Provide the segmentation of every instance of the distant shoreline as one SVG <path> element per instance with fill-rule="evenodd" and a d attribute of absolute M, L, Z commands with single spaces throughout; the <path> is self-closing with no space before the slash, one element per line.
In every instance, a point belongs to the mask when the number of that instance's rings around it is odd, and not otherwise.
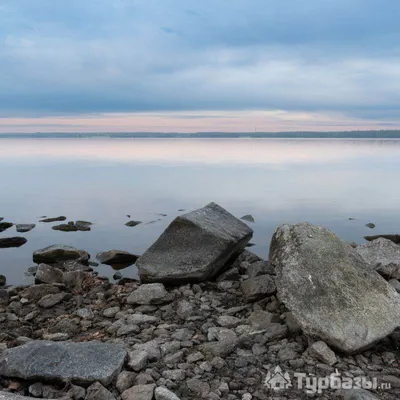
<path fill-rule="evenodd" d="M 353 131 L 331 132 L 312 132 L 308 131 L 290 132 L 244 132 L 240 133 L 210 132 L 186 133 L 169 133 L 129 132 L 107 133 L 70 133 L 66 132 L 58 133 L 26 133 L 0 134 L 0 138 L 72 138 L 118 138 L 125 139 L 129 138 L 136 139 L 165 139 L 172 138 L 187 139 L 191 138 L 196 139 L 265 139 L 269 138 L 282 139 L 372 139 L 400 139 L 400 130 L 382 130 L 380 131 L 374 130 L 372 131 Z"/>

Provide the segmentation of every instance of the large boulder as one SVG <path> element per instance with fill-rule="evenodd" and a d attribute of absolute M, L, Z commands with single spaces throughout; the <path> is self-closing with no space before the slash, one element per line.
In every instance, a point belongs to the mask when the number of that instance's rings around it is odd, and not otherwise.
<path fill-rule="evenodd" d="M 78 260 L 82 263 L 87 263 L 90 257 L 90 256 L 86 251 L 77 249 L 73 247 L 69 246 L 59 245 L 53 245 L 48 247 L 38 250 L 33 253 L 33 261 L 37 263 L 44 263 L 53 264 L 59 262 L 70 260 Z"/>
<path fill-rule="evenodd" d="M 98 381 L 105 385 L 109 384 L 119 373 L 125 361 L 127 354 L 122 346 L 109 343 L 93 342 L 83 342 L 79 343 L 67 342 L 32 341 L 27 344 L 6 350 L 0 354 L 0 376 L 28 380 L 63 382 L 71 382 L 79 384 L 90 384 Z"/>
<path fill-rule="evenodd" d="M 351 353 L 365 348 L 392 333 L 394 329 L 400 325 L 400 297 L 396 292 L 379 274 L 371 270 L 355 249 L 328 230 L 308 223 L 301 223 L 296 225 L 283 225 L 277 228 L 272 239 L 270 250 L 270 263 L 276 267 L 278 294 L 306 334 L 319 339 L 344 352 Z"/>
<path fill-rule="evenodd" d="M 252 236 L 253 230 L 215 203 L 210 203 L 205 207 L 177 217 L 168 227 L 160 237 L 139 259 L 136 264 L 139 269 L 140 277 L 143 282 L 171 282 L 175 283 L 186 282 L 203 281 L 216 276 L 233 256 L 243 250 Z"/>
<path fill-rule="evenodd" d="M 382 275 L 388 278 L 400 279 L 400 246 L 388 239 L 383 238 L 379 238 L 366 244 L 360 245 L 356 247 L 356 251 L 371 268 L 376 270 Z"/>

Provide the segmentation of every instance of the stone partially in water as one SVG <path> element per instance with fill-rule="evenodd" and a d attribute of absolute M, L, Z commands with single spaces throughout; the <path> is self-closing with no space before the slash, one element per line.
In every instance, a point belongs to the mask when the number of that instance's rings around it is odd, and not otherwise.
<path fill-rule="evenodd" d="M 243 216 L 239 219 L 243 219 L 242 220 L 254 223 L 255 221 L 254 217 L 252 215 L 248 214 Z"/>
<path fill-rule="evenodd" d="M 20 247 L 26 243 L 27 241 L 27 239 L 23 237 L 11 237 L 9 238 L 0 238 L 0 248 L 13 248 Z"/>
<path fill-rule="evenodd" d="M 141 221 L 135 221 L 131 220 L 133 221 L 128 221 L 128 222 L 124 224 L 129 227 L 134 227 L 142 223 Z"/>
<path fill-rule="evenodd" d="M 0 375 L 4 377 L 29 380 L 52 381 L 61 383 L 70 381 L 79 384 L 90 384 L 98 381 L 105 385 L 110 384 L 120 371 L 127 355 L 125 349 L 121 346 L 109 343 L 93 342 L 84 342 L 80 343 L 66 342 L 32 341 L 27 344 L 6 350 L 0 356 Z"/>
<path fill-rule="evenodd" d="M 57 283 L 61 283 L 63 278 L 63 272 L 59 269 L 42 263 L 38 266 L 35 277 L 35 282 L 38 283 L 45 283 L 50 284 Z"/>
<path fill-rule="evenodd" d="M 16 227 L 16 231 L 21 233 L 28 232 L 35 228 L 36 226 L 36 224 L 17 224 Z"/>
<path fill-rule="evenodd" d="M 40 222 L 50 223 L 51 222 L 65 221 L 67 218 L 64 216 L 58 216 L 60 217 L 47 218 L 41 219 Z"/>
<path fill-rule="evenodd" d="M 109 265 L 127 265 L 135 263 L 138 258 L 138 256 L 133 254 L 126 251 L 118 250 L 111 250 L 106 252 L 98 253 L 96 257 L 101 263 Z"/>
<path fill-rule="evenodd" d="M 173 221 L 159 238 L 139 259 L 136 264 L 139 269 L 141 281 L 146 282 L 174 282 L 172 283 L 203 281 L 216 276 L 224 267 L 230 259 L 245 248 L 253 233 L 252 229 L 215 203 L 211 203 L 204 208 L 179 216 Z"/>
<path fill-rule="evenodd" d="M 346 353 L 356 352 L 369 346 L 390 334 L 400 325 L 400 298 L 396 291 L 378 274 L 370 269 L 355 249 L 343 241 L 329 230 L 306 223 L 292 225 L 283 225 L 277 228 L 272 239 L 270 251 L 270 262 L 276 269 L 278 294 L 280 299 L 292 313 L 293 317 L 300 325 L 304 333 L 322 340 L 326 343 Z"/>
<path fill-rule="evenodd" d="M 6 277 L 4 275 L 0 274 L 0 287 L 5 286 L 6 284 Z"/>
<path fill-rule="evenodd" d="M 13 223 L 7 222 L 0 222 L 0 232 L 2 232 L 6 230 L 7 229 L 8 229 L 13 226 Z"/>
<path fill-rule="evenodd" d="M 390 240 L 396 244 L 400 244 L 400 234 L 380 234 L 382 235 L 377 235 L 367 236 L 363 237 L 368 241 L 372 241 L 375 240 L 379 238 L 382 238 Z"/>
<path fill-rule="evenodd" d="M 63 261 L 70 260 L 78 260 L 82 263 L 86 264 L 90 257 L 90 256 L 86 251 L 77 249 L 73 247 L 69 246 L 59 245 L 53 245 L 48 247 L 38 250 L 33 253 L 33 261 L 37 263 L 47 263 L 51 264 Z"/>
<path fill-rule="evenodd" d="M 72 222 L 68 222 L 70 223 L 64 224 L 56 225 L 51 228 L 54 230 L 66 232 L 75 232 L 78 230 L 74 223 Z"/>

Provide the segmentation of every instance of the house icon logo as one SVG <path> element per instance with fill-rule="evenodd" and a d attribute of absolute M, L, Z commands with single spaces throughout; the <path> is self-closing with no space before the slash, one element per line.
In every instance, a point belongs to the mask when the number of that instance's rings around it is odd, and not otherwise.
<path fill-rule="evenodd" d="M 264 383 L 265 386 L 275 391 L 278 391 L 287 389 L 292 386 L 290 377 L 288 373 L 289 372 L 283 372 L 280 366 L 276 366 L 274 370 L 272 372 L 268 370 Z"/>

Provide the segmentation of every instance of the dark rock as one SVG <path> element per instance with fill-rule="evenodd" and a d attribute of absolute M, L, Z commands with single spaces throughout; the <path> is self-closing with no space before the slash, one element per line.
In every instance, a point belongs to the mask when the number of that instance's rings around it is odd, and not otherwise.
<path fill-rule="evenodd" d="M 28 232 L 35 228 L 37 226 L 34 224 L 17 224 L 16 227 L 16 231 L 21 233 Z"/>
<path fill-rule="evenodd" d="M 5 286 L 6 284 L 6 277 L 4 275 L 0 274 L 0 287 Z"/>
<path fill-rule="evenodd" d="M 38 301 L 46 295 L 55 294 L 59 293 L 61 291 L 57 288 L 49 284 L 39 284 L 37 285 L 33 285 L 26 288 L 20 292 L 20 296 L 29 300 L 30 301 L 36 302 Z"/>
<path fill-rule="evenodd" d="M 13 226 L 13 223 L 5 222 L 0 222 L 0 232 L 2 232 L 6 230 L 7 229 L 8 229 Z"/>
<path fill-rule="evenodd" d="M 131 264 L 135 263 L 138 258 L 138 256 L 133 254 L 126 251 L 118 250 L 110 250 L 110 251 L 99 253 L 96 257 L 101 263 L 109 265 Z"/>
<path fill-rule="evenodd" d="M 63 261 L 70 260 L 78 260 L 83 263 L 87 263 L 90 257 L 90 256 L 86 251 L 80 250 L 70 246 L 58 245 L 54 245 L 38 250 L 33 253 L 33 261 L 37 263 L 47 263 L 52 264 Z"/>
<path fill-rule="evenodd" d="M 124 391 L 121 395 L 121 399 L 124 400 L 152 400 L 153 398 L 154 391 L 156 386 L 155 384 L 148 384 L 146 385 L 138 385 Z"/>
<path fill-rule="evenodd" d="M 27 239 L 23 237 L 11 237 L 9 238 L 0 238 L 0 248 L 5 248 L 20 247 L 26 243 L 27 241 Z"/>
<path fill-rule="evenodd" d="M 56 225 L 51 228 L 54 230 L 66 232 L 74 232 L 79 231 L 73 222 L 72 223 Z"/>
<path fill-rule="evenodd" d="M 115 396 L 109 391 L 100 383 L 99 382 L 95 382 L 95 383 L 88 387 L 86 395 L 86 400 L 116 400 Z"/>
<path fill-rule="evenodd" d="M 9 294 L 7 290 L 3 289 L 0 288 L 0 305 L 8 305 L 9 301 Z"/>
<path fill-rule="evenodd" d="M 365 226 L 371 229 L 373 229 L 377 226 L 373 223 L 367 223 Z"/>
<path fill-rule="evenodd" d="M 306 223 L 294 225 L 282 225 L 275 230 L 270 249 L 270 263 L 276 268 L 278 293 L 280 299 L 292 313 L 304 332 L 313 337 L 319 338 L 328 344 L 344 352 L 351 353 L 367 347 L 390 334 L 400 323 L 400 298 L 394 289 L 374 271 L 370 271 L 364 261 L 351 246 L 343 241 L 329 230 Z"/>
<path fill-rule="evenodd" d="M 263 275 L 252 278 L 250 278 L 242 282 L 241 287 L 243 293 L 247 301 L 251 301 L 271 295 L 276 292 L 276 286 L 273 278 L 269 275 Z"/>
<path fill-rule="evenodd" d="M 61 217 L 45 218 L 39 221 L 41 222 L 50 223 L 50 222 L 65 221 L 67 218 L 64 216 L 59 216 Z"/>
<path fill-rule="evenodd" d="M 134 227 L 142 223 L 141 221 L 128 221 L 128 222 L 124 224 L 129 227 Z"/>
<path fill-rule="evenodd" d="M 141 256 L 137 262 L 142 282 L 172 282 L 176 284 L 180 282 L 197 281 L 203 281 L 216 276 L 223 268 L 231 258 L 243 250 L 252 236 L 252 230 L 246 225 L 215 203 L 211 203 L 203 208 L 178 217 L 172 222 L 156 242 Z"/>
<path fill-rule="evenodd" d="M 245 221 L 254 223 L 255 221 L 254 217 L 252 215 L 248 214 L 243 216 L 239 219 L 245 220 Z"/>
<path fill-rule="evenodd" d="M 109 384 L 119 373 L 124 363 L 127 354 L 123 347 L 111 343 L 91 342 L 84 342 L 80 343 L 66 342 L 32 341 L 24 345 L 9 349 L 0 354 L 0 376 L 29 380 L 52 381 L 64 382 L 69 381 L 79 384 L 90 384 L 98 381 L 105 385 Z"/>
<path fill-rule="evenodd" d="M 76 228 L 80 231 L 90 231 L 93 224 L 94 223 L 88 222 L 90 221 L 77 220 L 75 224 Z"/>
<path fill-rule="evenodd" d="M 388 239 L 397 244 L 400 244 L 400 234 L 380 234 L 382 235 L 365 236 L 364 238 L 368 241 L 372 241 L 377 239 L 380 238 Z"/>
<path fill-rule="evenodd" d="M 0 391 L 0 400 L 33 400 L 36 398 L 30 397 L 20 396 L 20 395 L 8 392 L 6 392 Z M 48 398 L 48 400 L 52 400 L 50 399 Z M 55 400 L 54 398 L 53 400 Z"/>

